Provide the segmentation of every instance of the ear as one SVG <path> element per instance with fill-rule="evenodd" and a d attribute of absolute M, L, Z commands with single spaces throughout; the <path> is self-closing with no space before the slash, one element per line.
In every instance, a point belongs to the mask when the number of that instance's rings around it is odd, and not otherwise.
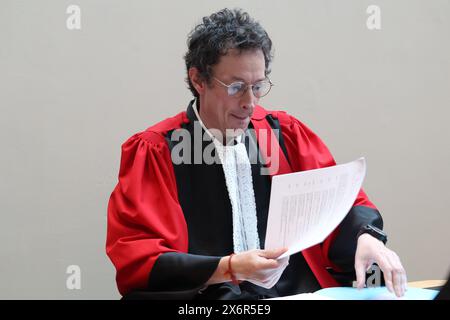
<path fill-rule="evenodd" d="M 205 88 L 206 83 L 205 82 L 202 78 L 199 71 L 196 67 L 191 67 L 188 72 L 189 79 L 199 95 L 203 95 Z"/>

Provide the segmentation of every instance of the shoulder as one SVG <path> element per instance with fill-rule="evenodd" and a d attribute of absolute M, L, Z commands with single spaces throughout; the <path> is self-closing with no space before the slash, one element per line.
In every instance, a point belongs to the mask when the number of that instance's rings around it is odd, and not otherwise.
<path fill-rule="evenodd" d="M 185 111 L 184 111 L 174 116 L 161 121 L 149 127 L 145 130 L 137 133 L 132 136 L 128 141 L 133 140 L 139 140 L 150 144 L 151 145 L 158 145 L 165 144 L 165 138 L 168 132 L 180 128 L 185 123 L 189 122 Z"/>
<path fill-rule="evenodd" d="M 252 121 L 261 121 L 269 117 L 278 120 L 281 127 L 288 127 L 295 126 L 306 127 L 303 122 L 288 113 L 280 108 L 276 108 L 275 110 L 270 110 L 263 107 L 259 105 L 257 105 L 252 116 Z"/>
<path fill-rule="evenodd" d="M 278 122 L 277 127 L 279 127 L 282 135 L 285 140 L 294 141 L 308 142 L 313 145 L 319 145 L 321 146 L 325 144 L 320 137 L 310 127 L 300 120 L 292 115 L 282 110 L 268 110 L 260 106 L 256 106 L 252 117 L 252 121 L 261 121 L 265 118 L 269 123 L 272 119 L 276 119 Z"/>
<path fill-rule="evenodd" d="M 333 157 L 328 148 L 321 138 L 300 120 L 284 111 L 267 110 L 259 106 L 255 109 L 256 117 L 255 121 L 266 119 L 270 123 L 270 117 L 278 120 L 281 134 L 283 138 L 283 142 L 286 147 L 287 154 L 290 156 L 294 171 L 301 171 L 331 166 L 336 164 Z"/>

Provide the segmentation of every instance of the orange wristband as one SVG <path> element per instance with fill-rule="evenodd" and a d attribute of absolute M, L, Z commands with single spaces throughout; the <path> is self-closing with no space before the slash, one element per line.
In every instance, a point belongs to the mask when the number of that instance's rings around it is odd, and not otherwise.
<path fill-rule="evenodd" d="M 228 262 L 228 269 L 226 273 L 226 274 L 228 273 L 230 275 L 231 281 L 233 284 L 237 285 L 241 282 L 237 280 L 235 275 L 234 274 L 231 266 L 231 262 L 232 258 L 235 254 L 233 253 L 231 254 L 230 254 Z"/>

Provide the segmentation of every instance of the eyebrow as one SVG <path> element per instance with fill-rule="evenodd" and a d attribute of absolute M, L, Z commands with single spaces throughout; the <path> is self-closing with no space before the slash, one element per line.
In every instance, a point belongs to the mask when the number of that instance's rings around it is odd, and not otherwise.
<path fill-rule="evenodd" d="M 231 79 L 231 81 L 236 81 L 234 80 L 240 81 L 246 83 L 244 79 L 241 78 L 236 76 L 233 76 Z M 254 82 L 256 83 L 267 79 L 267 77 L 265 77 L 260 79 L 259 79 Z"/>

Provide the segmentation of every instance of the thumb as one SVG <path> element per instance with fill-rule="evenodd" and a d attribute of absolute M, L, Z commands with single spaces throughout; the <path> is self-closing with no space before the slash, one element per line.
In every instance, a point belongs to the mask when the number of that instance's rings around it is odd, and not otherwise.
<path fill-rule="evenodd" d="M 272 249 L 262 250 L 260 255 L 268 259 L 275 259 L 277 258 L 288 250 L 288 248 L 274 248 L 276 249 Z"/>
<path fill-rule="evenodd" d="M 364 288 L 365 279 L 366 271 L 365 264 L 360 260 L 356 260 L 355 263 L 355 270 L 356 274 L 357 288 L 360 289 Z"/>

